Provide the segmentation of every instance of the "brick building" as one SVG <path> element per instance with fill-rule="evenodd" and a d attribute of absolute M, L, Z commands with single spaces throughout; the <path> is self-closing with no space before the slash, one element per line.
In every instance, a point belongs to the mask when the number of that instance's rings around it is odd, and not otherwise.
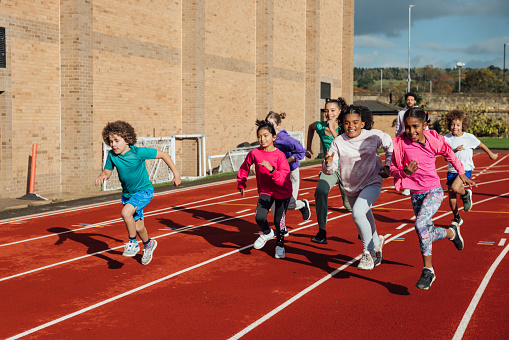
<path fill-rule="evenodd" d="M 19 197 L 27 192 L 28 165 L 33 143 L 38 145 L 35 192 L 47 197 L 90 193 L 99 189 L 92 184 L 102 168 L 102 146 L 101 131 L 106 122 L 120 119 L 128 121 L 135 127 L 139 136 L 170 136 L 176 134 L 202 134 L 206 136 L 207 155 L 219 154 L 244 142 L 256 141 L 254 119 L 264 117 L 269 110 L 284 111 L 288 114 L 283 126 L 288 130 L 305 132 L 311 122 L 319 119 L 325 96 L 342 96 L 352 102 L 354 0 L 243 0 L 163 1 L 77 0 L 12 1 L 0 1 L 0 27 L 6 29 L 2 45 L 6 48 L 0 64 L 0 173 L 1 197 Z M 182 140 L 177 144 L 176 161 L 184 176 L 197 172 L 196 140 Z M 319 147 L 315 137 L 314 149 Z"/>

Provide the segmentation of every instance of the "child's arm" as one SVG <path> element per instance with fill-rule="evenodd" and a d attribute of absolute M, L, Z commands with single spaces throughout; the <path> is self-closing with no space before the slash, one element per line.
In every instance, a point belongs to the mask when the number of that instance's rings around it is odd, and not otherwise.
<path fill-rule="evenodd" d="M 307 150 L 305 154 L 305 155 L 307 158 L 311 158 L 313 154 L 312 149 L 311 151 L 312 146 L 312 142 L 316 128 L 315 125 L 316 121 L 315 123 L 310 124 L 308 128 L 307 143 Z"/>
<path fill-rule="evenodd" d="M 384 151 L 385 157 L 385 166 L 382 167 L 379 171 L 379 175 L 383 178 L 388 178 L 390 175 L 390 168 L 393 151 L 393 146 L 392 139 L 387 133 L 383 133 L 382 137 L 380 141 L 380 145 L 377 147 L 382 147 Z"/>
<path fill-rule="evenodd" d="M 482 143 L 481 143 L 477 146 L 480 148 L 489 155 L 490 159 L 492 160 L 496 160 L 498 158 L 498 154 L 494 153 L 491 152 L 491 151 L 487 146 Z"/>
<path fill-rule="evenodd" d="M 247 186 L 246 183 L 250 168 L 252 164 L 252 154 L 253 150 L 249 152 L 241 166 L 239 168 L 237 176 L 237 189 L 241 194 L 244 198 L 244 191 Z"/>
<path fill-rule="evenodd" d="M 112 171 L 110 170 L 104 169 L 98 177 L 96 178 L 95 183 L 96 185 L 100 185 L 103 184 L 104 180 L 108 180 L 112 173 Z"/>
<path fill-rule="evenodd" d="M 291 151 L 292 155 L 288 158 L 287 157 L 288 163 L 292 163 L 298 161 L 296 160 L 301 160 L 305 158 L 306 150 L 300 142 L 300 141 L 290 136 L 289 137 L 289 141 L 290 139 L 292 146 L 291 144 L 292 149 Z"/>
<path fill-rule="evenodd" d="M 174 176 L 173 180 L 172 181 L 173 185 L 176 187 L 181 184 L 181 178 L 179 173 L 174 163 L 168 153 L 158 150 L 157 151 L 156 159 L 163 159 L 163 160 L 168 166 L 172 172 Z"/>
<path fill-rule="evenodd" d="M 287 179 L 289 172 L 290 174 L 290 169 L 289 165 L 284 156 L 281 152 L 281 156 L 276 161 L 276 166 L 272 166 L 268 161 L 264 160 L 258 165 L 263 166 L 270 172 L 275 184 L 281 187 Z"/>

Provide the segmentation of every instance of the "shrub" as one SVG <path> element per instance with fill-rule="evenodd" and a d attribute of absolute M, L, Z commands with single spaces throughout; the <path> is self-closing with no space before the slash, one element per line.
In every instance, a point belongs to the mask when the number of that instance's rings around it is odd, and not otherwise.
<path fill-rule="evenodd" d="M 465 107 L 461 107 L 470 115 L 471 123 L 469 129 L 466 131 L 478 137 L 500 136 L 508 131 L 508 127 L 499 119 L 487 115 L 488 111 L 485 107 L 479 106 L 478 107 L 471 109 Z M 431 128 L 435 130 L 439 133 L 444 134 L 449 132 L 449 127 L 445 125 L 445 117 L 448 112 L 444 112 L 439 119 L 434 120 L 431 125 Z"/>

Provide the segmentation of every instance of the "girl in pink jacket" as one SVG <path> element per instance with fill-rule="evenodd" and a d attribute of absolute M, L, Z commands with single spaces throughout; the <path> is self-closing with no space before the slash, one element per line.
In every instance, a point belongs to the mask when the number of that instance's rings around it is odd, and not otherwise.
<path fill-rule="evenodd" d="M 435 161 L 435 155 L 443 155 L 446 160 L 454 166 L 465 185 L 475 185 L 475 183 L 466 177 L 464 169 L 443 137 L 433 130 L 426 130 L 428 118 L 427 112 L 419 108 L 413 108 L 406 111 L 404 116 L 405 128 L 405 133 L 393 138 L 394 151 L 392 157 L 390 169 L 390 175 L 394 177 L 395 185 L 398 192 L 402 187 L 410 189 L 412 206 L 416 217 L 415 227 L 419 240 L 424 267 L 420 278 L 416 284 L 418 288 L 428 290 L 436 277 L 432 263 L 432 242 L 442 239 L 446 237 L 452 241 L 458 250 L 463 250 L 464 244 L 459 225 L 453 225 L 448 229 L 435 227 L 432 221 L 433 215 L 438 211 L 444 197 L 439 177 L 436 170 Z"/>

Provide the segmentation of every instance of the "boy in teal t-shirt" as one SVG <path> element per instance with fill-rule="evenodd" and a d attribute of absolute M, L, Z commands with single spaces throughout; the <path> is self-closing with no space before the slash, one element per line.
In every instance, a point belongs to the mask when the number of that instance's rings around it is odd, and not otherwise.
<path fill-rule="evenodd" d="M 165 152 L 155 149 L 135 146 L 136 140 L 136 134 L 133 127 L 128 123 L 121 120 L 107 124 L 102 133 L 103 140 L 106 144 L 110 145 L 112 149 L 108 154 L 104 169 L 95 181 L 97 186 L 110 177 L 114 168 L 116 167 L 122 187 L 122 202 L 124 206 L 121 213 L 129 234 L 129 241 L 124 248 L 123 256 L 134 257 L 139 251 L 137 235 L 139 235 L 144 245 L 142 264 L 146 265 L 152 260 L 153 252 L 157 246 L 157 241 L 149 238 L 144 224 L 143 209 L 152 199 L 154 192 L 145 164 L 145 159 L 162 159 L 169 166 L 174 176 L 172 183 L 177 187 L 181 182 L 180 176 L 170 156 Z"/>

